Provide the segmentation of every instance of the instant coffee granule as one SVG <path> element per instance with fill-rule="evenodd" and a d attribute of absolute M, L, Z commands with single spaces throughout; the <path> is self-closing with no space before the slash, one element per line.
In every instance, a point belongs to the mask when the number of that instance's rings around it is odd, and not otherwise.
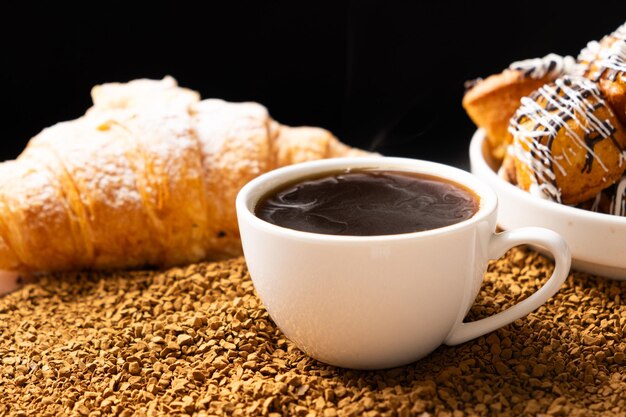
<path fill-rule="evenodd" d="M 254 291 L 242 258 L 219 263 L 205 263 L 161 272 L 151 271 L 108 274 L 85 273 L 48 276 L 0 299 L 0 415 L 149 416 L 174 415 L 213 416 L 385 416 L 626 416 L 626 307 L 622 298 L 626 284 L 573 272 L 560 292 L 534 313 L 488 335 L 456 347 L 441 347 L 425 359 L 401 368 L 371 372 L 337 369 L 308 358 L 290 343 L 273 324 Z M 491 264 L 479 296 L 468 319 L 473 320 L 491 315 L 529 296 L 543 284 L 552 271 L 552 263 L 529 249 L 512 249 L 505 257 Z"/>

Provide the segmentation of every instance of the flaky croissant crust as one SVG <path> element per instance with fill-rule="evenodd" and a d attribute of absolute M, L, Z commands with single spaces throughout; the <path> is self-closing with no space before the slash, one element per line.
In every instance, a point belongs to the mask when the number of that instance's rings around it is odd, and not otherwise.
<path fill-rule="evenodd" d="M 248 180 L 277 167 L 313 159 L 365 154 L 341 143 L 327 131 L 317 128 L 283 126 L 272 119 L 264 107 L 255 103 L 230 103 L 215 99 L 201 100 L 197 92 L 178 87 L 174 78 L 166 77 L 162 80 L 137 80 L 122 84 L 115 83 L 98 86 L 92 90 L 93 105 L 83 117 L 47 128 L 31 140 L 17 160 L 0 163 L 0 269 L 36 271 L 125 268 L 143 266 L 166 266 L 196 261 L 207 258 L 218 259 L 239 254 L 241 250 L 234 205 L 237 192 Z"/>

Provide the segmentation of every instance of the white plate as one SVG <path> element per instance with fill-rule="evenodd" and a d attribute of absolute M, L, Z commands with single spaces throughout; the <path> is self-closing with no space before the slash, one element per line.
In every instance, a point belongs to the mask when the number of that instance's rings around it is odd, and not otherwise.
<path fill-rule="evenodd" d="M 479 129 L 473 136 L 470 146 L 470 160 L 472 173 L 488 184 L 496 191 L 499 200 L 498 223 L 504 230 L 528 226 L 538 226 L 551 229 L 562 235 L 569 244 L 572 254 L 572 267 L 578 270 L 619 280 L 626 280 L 626 217 L 597 213 L 563 205 L 536 197 L 514 186 L 500 178 L 489 163 L 490 159 L 487 152 L 484 132 Z"/>

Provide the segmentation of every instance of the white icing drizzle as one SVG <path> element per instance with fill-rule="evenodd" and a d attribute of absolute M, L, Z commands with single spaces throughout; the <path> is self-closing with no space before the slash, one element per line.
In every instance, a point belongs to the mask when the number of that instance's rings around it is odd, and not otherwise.
<path fill-rule="evenodd" d="M 587 64 L 595 60 L 599 54 L 601 49 L 599 41 L 590 41 L 580 52 L 577 58 L 578 62 Z M 580 65 L 578 68 L 582 69 L 583 73 L 586 69 L 588 65 Z M 576 74 L 581 76 L 584 74 Z"/>
<path fill-rule="evenodd" d="M 590 211 L 597 212 L 598 212 L 600 208 L 600 204 L 602 199 L 602 192 L 599 192 L 595 197 L 590 209 Z"/>
<path fill-rule="evenodd" d="M 590 74 L 590 78 L 595 81 L 604 78 L 613 81 L 620 75 L 626 74 L 626 23 L 624 23 L 612 33 L 601 40 L 601 42 L 595 41 L 589 42 L 586 47 L 581 50 L 577 58 L 578 63 L 576 67 L 575 75 L 582 76 L 588 71 L 591 64 L 595 65 L 596 69 L 594 73 Z"/>
<path fill-rule="evenodd" d="M 626 22 L 625 22 L 616 29 L 610 36 L 617 39 L 624 41 L 626 41 Z"/>
<path fill-rule="evenodd" d="M 616 80 L 618 76 L 624 76 L 626 73 L 626 41 L 622 40 L 616 40 L 611 46 L 600 53 L 596 62 L 597 70 L 591 77 L 595 82 L 601 78 L 607 79 L 612 81 Z"/>
<path fill-rule="evenodd" d="M 563 57 L 559 55 L 550 53 L 542 58 L 536 58 L 513 62 L 509 67 L 510 70 L 522 71 L 525 76 L 535 79 L 540 79 L 548 76 L 553 79 L 554 79 L 566 74 L 571 74 L 576 71 L 577 64 L 574 58 L 570 56 Z"/>
<path fill-rule="evenodd" d="M 614 184 L 598 193 L 595 197 L 589 209 L 590 211 L 604 213 L 619 216 L 626 216 L 626 174 Z M 606 205 L 608 202 L 608 208 Z"/>
<path fill-rule="evenodd" d="M 620 181 L 615 184 L 615 192 L 612 198 L 610 208 L 610 213 L 614 215 L 621 216 L 626 216 L 626 176 L 623 176 Z"/>
<path fill-rule="evenodd" d="M 554 201 L 561 202 L 561 191 L 556 182 L 555 170 L 563 176 L 568 174 L 563 164 L 571 166 L 572 162 L 568 153 L 576 154 L 575 148 L 585 150 L 586 158 L 582 173 L 591 171 L 592 165 L 595 161 L 605 172 L 609 170 L 594 151 L 595 144 L 610 137 L 622 155 L 620 165 L 623 161 L 623 151 L 612 137 L 615 127 L 607 120 L 602 121 L 594 114 L 595 110 L 606 105 L 596 84 L 584 78 L 567 76 L 557 79 L 553 84 L 547 84 L 537 90 L 529 97 L 522 98 L 520 107 L 511 121 L 509 130 L 515 139 L 514 151 L 517 159 L 530 168 L 533 174 L 531 190 L 536 194 L 541 194 Z M 565 149 L 560 158 L 552 154 L 552 143 L 561 129 L 565 129 L 565 133 L 570 139 L 570 149 Z M 574 119 L 579 129 L 574 129 L 567 124 Z"/>

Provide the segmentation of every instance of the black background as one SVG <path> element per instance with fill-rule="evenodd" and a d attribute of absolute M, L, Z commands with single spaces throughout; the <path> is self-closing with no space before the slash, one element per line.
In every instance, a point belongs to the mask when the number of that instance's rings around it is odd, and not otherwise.
<path fill-rule="evenodd" d="M 317 125 L 331 130 L 346 143 L 392 155 L 434 160 L 467 167 L 467 147 L 474 128 L 461 107 L 464 81 L 502 70 L 512 61 L 552 53 L 576 55 L 588 40 L 600 38 L 626 20 L 626 7 L 622 1 L 603 1 L 582 7 L 570 6 L 568 2 L 501 2 L 486 4 L 439 2 L 433 5 L 416 2 L 339 1 L 335 2 L 233 2 L 226 6 L 208 2 L 172 2 L 163 6 L 153 5 L 135 13 L 119 5 L 104 3 L 85 3 L 84 10 L 13 10 L 4 12 L 2 30 L 2 70 L 4 112 L 1 126 L 1 160 L 17 157 L 29 138 L 48 125 L 80 116 L 90 105 L 89 89 L 95 84 L 143 77 L 160 78 L 169 73 L 184 86 L 200 91 L 203 97 L 217 97 L 233 101 L 253 100 L 266 105 L 276 120 L 289 125 Z"/>

